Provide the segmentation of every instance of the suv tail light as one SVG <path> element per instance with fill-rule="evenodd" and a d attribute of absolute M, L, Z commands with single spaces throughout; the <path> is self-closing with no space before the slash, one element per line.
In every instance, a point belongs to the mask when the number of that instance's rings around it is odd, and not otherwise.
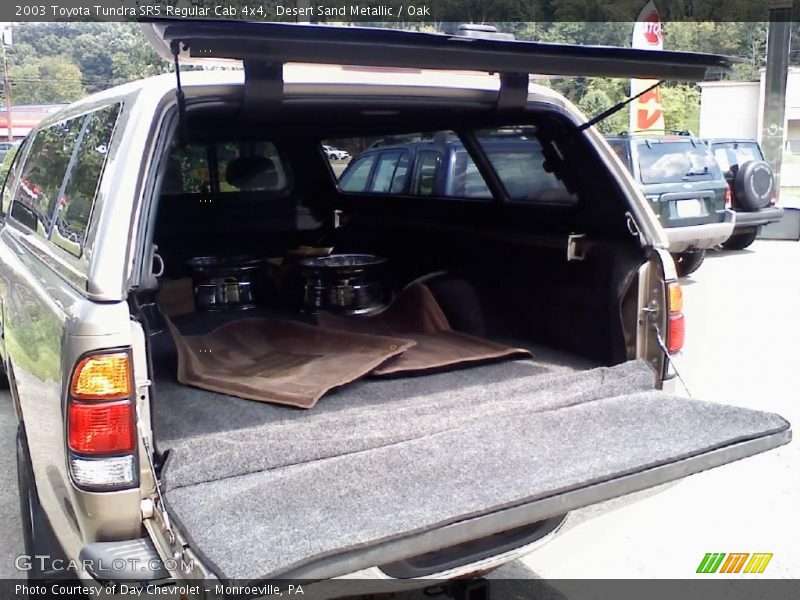
<path fill-rule="evenodd" d="M 732 195 L 730 185 L 726 187 L 725 198 L 725 208 L 731 209 L 732 205 Z"/>
<path fill-rule="evenodd" d="M 70 382 L 67 406 L 67 443 L 69 454 L 69 467 L 73 480 L 79 487 L 97 490 L 119 489 L 133 486 L 137 483 L 136 466 L 135 406 L 133 397 L 132 368 L 129 351 L 98 352 L 84 357 L 75 366 Z"/>
<path fill-rule="evenodd" d="M 670 354 L 674 354 L 681 350 L 684 344 L 685 334 L 685 318 L 682 311 L 683 307 L 683 301 L 682 290 L 678 282 L 668 282 L 667 287 L 668 315 L 667 332 L 667 348 Z"/>

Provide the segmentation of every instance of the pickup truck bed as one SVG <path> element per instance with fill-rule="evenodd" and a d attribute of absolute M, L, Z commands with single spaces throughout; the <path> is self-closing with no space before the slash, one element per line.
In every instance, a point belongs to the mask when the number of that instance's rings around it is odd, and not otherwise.
<path fill-rule="evenodd" d="M 261 404 L 182 386 L 175 379 L 174 348 L 166 332 L 151 338 L 153 362 L 156 366 L 154 420 L 156 443 L 171 452 L 162 476 L 170 515 L 220 578 L 242 580 L 281 576 L 302 577 L 332 576 L 413 556 L 564 513 L 568 510 L 677 478 L 788 442 L 788 424 L 778 415 L 674 397 L 653 389 L 653 374 L 644 362 L 632 361 L 613 367 L 588 368 L 586 361 L 541 351 L 531 360 L 511 361 L 432 375 L 384 380 L 363 380 L 326 396 L 310 411 Z"/>

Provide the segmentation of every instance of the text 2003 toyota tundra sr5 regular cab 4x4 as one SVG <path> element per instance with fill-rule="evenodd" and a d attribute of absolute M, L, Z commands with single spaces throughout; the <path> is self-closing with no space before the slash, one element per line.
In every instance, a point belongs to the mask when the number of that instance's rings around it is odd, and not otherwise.
<path fill-rule="evenodd" d="M 669 355 L 681 349 L 684 331 L 680 289 L 663 230 L 631 177 L 604 140 L 561 95 L 529 84 L 529 72 L 694 79 L 728 61 L 717 56 L 499 41 L 397 31 L 303 25 L 180 22 L 151 25 L 147 33 L 166 56 L 241 59 L 245 69 L 174 74 L 123 85 L 87 98 L 43 122 L 26 141 L 5 184 L 0 249 L 3 360 L 19 419 L 19 471 L 28 554 L 47 554 L 56 546 L 98 580 L 325 578 L 349 575 L 403 580 L 484 572 L 519 556 L 556 528 L 567 511 L 675 479 L 786 444 L 791 426 L 778 415 L 671 395 Z M 361 146 L 395 135 L 459 138 L 463 151 L 456 161 L 438 165 L 481 185 L 455 185 L 426 195 L 404 184 L 413 173 L 395 149 L 377 155 L 367 174 L 389 184 L 355 193 L 341 190 L 321 146 L 324 139 L 362 139 Z M 519 160 L 548 182 L 546 193 L 525 190 L 491 150 L 497 138 L 531 142 Z M 137 571 L 121 571 L 116 556 L 139 559 Z M 160 556 L 164 567 L 141 570 Z"/>

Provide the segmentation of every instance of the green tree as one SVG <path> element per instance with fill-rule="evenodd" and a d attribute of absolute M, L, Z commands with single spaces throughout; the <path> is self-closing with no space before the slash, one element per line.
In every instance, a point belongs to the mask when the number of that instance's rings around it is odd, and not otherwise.
<path fill-rule="evenodd" d="M 9 49 L 9 61 L 12 66 L 23 68 L 36 59 L 66 56 L 79 67 L 82 74 L 82 83 L 87 94 L 139 78 L 170 71 L 170 64 L 159 57 L 146 41 L 137 23 L 21 23 L 14 25 L 15 45 Z"/>
<path fill-rule="evenodd" d="M 0 166 L 0 184 L 4 181 L 10 169 L 18 150 L 18 146 L 12 146 L 7 152 Z"/>
<path fill-rule="evenodd" d="M 75 101 L 86 94 L 83 84 L 83 79 L 80 67 L 64 55 L 51 57 L 35 59 L 28 61 L 23 65 L 14 65 L 9 68 L 9 77 L 12 84 L 12 98 L 15 103 L 54 103 Z"/>
<path fill-rule="evenodd" d="M 692 85 L 682 84 L 664 87 L 661 91 L 665 125 L 666 129 L 681 130 L 688 130 L 695 134 L 699 133 L 700 95 L 698 88 Z"/>
<path fill-rule="evenodd" d="M 592 86 L 588 91 L 581 99 L 578 104 L 579 107 L 589 119 L 593 118 L 612 106 L 615 102 L 611 99 L 606 91 Z M 617 134 L 627 131 L 628 127 L 627 122 L 627 117 L 628 113 L 623 109 L 604 119 L 597 124 L 598 129 L 605 134 Z"/>

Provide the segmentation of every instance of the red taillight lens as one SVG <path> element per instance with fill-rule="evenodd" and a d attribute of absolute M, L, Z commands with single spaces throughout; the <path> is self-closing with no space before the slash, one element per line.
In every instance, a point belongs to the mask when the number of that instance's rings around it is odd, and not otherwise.
<path fill-rule="evenodd" d="M 81 404 L 70 402 L 68 412 L 68 443 L 71 450 L 79 453 L 92 455 L 130 452 L 134 451 L 134 428 L 133 407 L 129 401 L 115 403 L 93 404 Z"/>
<path fill-rule="evenodd" d="M 725 202 L 725 207 L 727 208 L 731 208 L 732 204 L 732 196 L 730 187 L 726 187 Z"/>
<path fill-rule="evenodd" d="M 667 345 L 668 350 L 671 355 L 681 350 L 684 344 L 685 336 L 685 321 L 683 313 L 672 315 L 669 316 L 669 327 Z"/>

